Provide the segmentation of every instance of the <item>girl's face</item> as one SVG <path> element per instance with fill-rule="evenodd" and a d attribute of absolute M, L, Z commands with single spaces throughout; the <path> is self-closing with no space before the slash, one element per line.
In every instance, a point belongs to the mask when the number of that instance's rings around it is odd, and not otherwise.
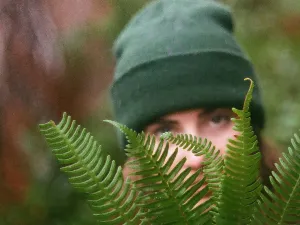
<path fill-rule="evenodd" d="M 164 116 L 157 121 L 149 125 L 144 129 L 145 133 L 152 134 L 156 136 L 158 141 L 162 133 L 167 132 L 171 132 L 174 134 L 182 133 L 187 134 L 191 134 L 202 138 L 206 138 L 212 142 L 216 148 L 220 150 L 221 154 L 225 154 L 226 145 L 229 138 L 234 138 L 234 135 L 237 135 L 237 132 L 233 130 L 233 123 L 230 119 L 236 116 L 230 109 L 222 108 L 210 110 L 204 109 L 191 110 L 173 113 L 168 115 Z M 191 152 L 186 151 L 179 148 L 178 154 L 176 158 L 175 163 L 180 161 L 184 157 L 188 158 L 185 164 L 185 167 L 191 167 L 194 171 L 201 167 L 203 157 L 196 156 Z M 176 147 L 174 145 L 170 145 L 169 152 L 169 156 L 172 154 Z"/>

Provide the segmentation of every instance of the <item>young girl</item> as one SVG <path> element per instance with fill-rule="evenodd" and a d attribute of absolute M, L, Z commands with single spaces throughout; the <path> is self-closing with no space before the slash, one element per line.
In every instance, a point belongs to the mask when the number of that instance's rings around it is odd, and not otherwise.
<path fill-rule="evenodd" d="M 262 138 L 261 133 L 265 122 L 263 105 L 261 99 L 258 79 L 250 61 L 238 44 L 233 34 L 233 23 L 230 10 L 223 5 L 211 0 L 157 0 L 151 2 L 134 17 L 119 36 L 115 43 L 116 66 L 114 79 L 111 90 L 111 94 L 115 118 L 119 122 L 139 132 L 144 131 L 159 137 L 163 132 L 186 133 L 209 139 L 224 155 L 227 141 L 235 135 L 231 118 L 235 116 L 231 109 L 232 107 L 241 108 L 249 85 L 243 78 L 249 77 L 255 82 L 256 86 L 253 93 L 253 99 L 251 104 L 252 124 L 256 133 L 260 140 L 260 145 L 263 157 L 262 164 L 262 176 L 264 181 L 277 157 L 277 152 L 271 150 Z M 187 157 L 186 167 L 190 167 L 195 170 L 202 166 L 202 157 L 196 157 L 190 152 L 179 150 L 178 161 L 183 157 Z M 170 149 L 170 155 L 174 149 L 174 145 Z"/>

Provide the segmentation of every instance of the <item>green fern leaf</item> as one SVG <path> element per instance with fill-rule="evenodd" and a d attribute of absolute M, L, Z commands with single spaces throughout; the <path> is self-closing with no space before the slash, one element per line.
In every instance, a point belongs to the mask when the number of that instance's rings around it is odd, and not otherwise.
<path fill-rule="evenodd" d="M 40 129 L 57 159 L 62 166 L 61 170 L 69 176 L 70 183 L 77 189 L 87 194 L 88 202 L 100 224 L 153 225 L 181 224 L 190 225 L 212 224 L 225 225 L 258 225 L 262 224 L 275 225 L 299 224 L 300 210 L 300 139 L 299 134 L 295 134 L 292 140 L 292 145 L 275 166 L 278 172 L 271 172 L 270 181 L 273 186 L 274 192 L 265 186 L 263 194 L 259 171 L 261 157 L 257 144 L 257 138 L 252 130 L 249 109 L 254 85 L 252 80 L 242 110 L 232 109 L 238 115 L 234 120 L 235 128 L 239 133 L 236 138 L 229 141 L 224 159 L 208 140 L 195 137 L 187 134 L 174 136 L 170 133 L 162 134 L 159 144 L 154 136 L 141 133 L 139 134 L 125 126 L 113 121 L 107 121 L 121 130 L 125 135 L 128 141 L 125 151 L 130 160 L 126 164 L 135 171 L 130 175 L 141 177 L 134 181 L 124 180 L 121 169 L 112 159 L 103 152 L 91 135 L 71 120 L 71 117 L 64 114 L 61 121 L 57 126 L 53 121 L 40 125 Z M 205 155 L 204 168 L 191 173 L 191 168 L 184 168 L 185 158 L 174 164 L 178 152 L 178 148 L 169 156 L 169 142 L 176 145 L 199 156 Z M 210 190 L 213 194 L 209 200 L 202 202 L 203 197 L 208 195 Z M 201 178 L 203 172 L 205 177 Z"/>
<path fill-rule="evenodd" d="M 191 151 L 197 156 L 205 155 L 205 158 L 203 163 L 204 167 L 203 170 L 207 184 L 209 188 L 212 193 L 212 197 L 214 202 L 219 195 L 221 183 L 221 179 L 223 171 L 224 161 L 221 155 L 219 150 L 214 147 L 211 142 L 206 139 L 201 139 L 201 138 L 186 134 L 179 134 L 174 136 L 170 133 L 165 133 L 161 135 L 161 138 L 166 140 L 182 148 L 187 151 Z"/>
<path fill-rule="evenodd" d="M 249 107 L 252 96 L 253 88 L 254 86 L 252 80 L 250 86 L 250 87 L 245 99 L 243 110 L 232 109 L 237 114 L 238 118 L 233 119 L 235 127 L 233 128 L 240 133 L 235 140 L 229 140 L 226 153 L 224 157 L 224 173 L 222 177 L 222 186 L 220 196 L 217 207 L 219 212 L 216 215 L 216 221 L 218 225 L 225 224 L 235 225 L 248 224 L 251 222 L 251 215 L 257 205 L 257 200 L 262 188 L 261 182 L 259 176 L 259 169 L 261 156 L 258 150 L 257 139 L 252 130 L 250 119 Z"/>
<path fill-rule="evenodd" d="M 147 221 L 142 222 L 143 212 L 138 208 L 135 202 L 138 197 L 136 189 L 131 185 L 129 181 L 124 182 L 121 167 L 117 167 L 115 161 L 111 160 L 111 156 L 106 156 L 92 136 L 79 126 L 76 126 L 76 121 L 71 121 L 71 118 L 65 112 L 61 121 L 57 126 L 53 121 L 40 125 L 40 132 L 44 135 L 49 146 L 59 162 L 62 166 L 61 170 L 69 176 L 69 181 L 74 187 L 87 194 L 87 198 L 96 218 L 100 224 L 150 224 L 145 222 Z"/>
<path fill-rule="evenodd" d="M 299 224 L 300 212 L 300 143 L 300 139 L 298 135 L 294 133 L 294 137 L 291 141 L 292 145 L 293 146 L 288 148 L 288 152 L 283 154 L 279 161 L 279 163 L 275 165 L 278 172 L 272 172 L 272 176 L 270 176 L 270 181 L 273 187 L 274 191 L 273 193 L 268 187 L 264 187 L 265 191 L 265 194 L 261 194 L 260 203 L 260 210 L 257 211 L 254 216 L 253 224 L 264 224 L 260 221 L 265 221 L 268 225 L 277 224 L 275 225 Z"/>
<path fill-rule="evenodd" d="M 129 143 L 126 147 L 126 153 L 135 159 L 128 162 L 128 166 L 134 168 L 136 172 L 132 175 L 140 175 L 143 177 L 135 181 L 136 186 L 143 192 L 143 198 L 149 199 L 144 206 L 147 213 L 147 217 L 151 220 L 151 224 L 196 224 L 198 225 L 210 223 L 211 217 L 208 211 L 212 204 L 211 199 L 201 204 L 199 202 L 208 192 L 208 188 L 203 186 L 205 179 L 197 180 L 201 171 L 200 169 L 189 176 L 192 169 L 188 168 L 182 171 L 183 166 L 186 159 L 182 159 L 176 166 L 174 163 L 178 150 L 176 149 L 172 155 L 167 159 L 167 154 L 169 149 L 168 144 L 161 140 L 157 147 L 154 136 L 142 134 L 137 134 L 132 130 L 123 125 L 110 121 L 108 121 L 120 129 L 125 134 L 128 139 Z"/>

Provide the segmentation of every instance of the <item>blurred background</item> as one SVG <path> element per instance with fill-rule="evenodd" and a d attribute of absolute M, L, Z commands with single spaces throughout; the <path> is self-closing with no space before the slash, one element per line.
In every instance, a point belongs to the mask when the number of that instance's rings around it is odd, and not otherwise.
<path fill-rule="evenodd" d="M 64 110 L 91 132 L 102 145 L 104 150 L 112 154 L 119 164 L 123 164 L 124 156 L 117 146 L 114 129 L 101 121 L 112 117 L 107 97 L 107 93 L 112 76 L 114 63 L 111 51 L 112 42 L 133 14 L 149 0 L 16 0 L 0 0 L 0 177 L 0 225 L 19 225 L 40 224 L 59 225 L 96 224 L 84 200 L 84 195 L 75 192 L 69 185 L 65 176 L 59 172 L 59 167 L 38 131 L 38 124 L 53 120 L 58 122 Z M 223 0 L 232 7 L 236 21 L 236 32 L 238 38 L 250 56 L 260 76 L 267 113 L 267 126 L 264 134 L 273 140 L 284 149 L 288 146 L 291 135 L 300 128 L 300 10 L 300 1 L 290 0 Z"/>

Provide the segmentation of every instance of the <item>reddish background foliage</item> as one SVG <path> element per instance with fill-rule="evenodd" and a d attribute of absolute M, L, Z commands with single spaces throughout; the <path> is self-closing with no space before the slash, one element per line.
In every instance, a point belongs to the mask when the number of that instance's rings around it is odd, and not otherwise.
<path fill-rule="evenodd" d="M 57 46 L 60 38 L 74 28 L 92 21 L 100 20 L 108 14 L 109 6 L 106 1 L 86 1 L 58 0 L 54 1 L 24 0 L 8 0 L 0 2 L 0 22 L 1 26 L 0 35 L 3 44 L 0 48 L 0 97 L 1 128 L 0 145 L 0 206 L 24 201 L 31 177 L 30 167 L 20 141 L 20 136 L 29 128 L 35 127 L 40 120 L 59 118 L 63 111 L 67 111 L 79 120 L 92 110 L 95 105 L 95 97 L 99 95 L 111 78 L 102 76 L 94 72 L 99 70 L 106 74 L 111 74 L 111 62 L 109 58 L 98 57 L 97 68 L 92 68 L 87 65 L 70 65 L 65 56 L 65 52 Z M 88 48 L 84 46 L 88 52 L 96 48 L 94 55 L 97 58 L 97 53 L 104 50 L 100 39 L 97 44 Z M 87 78 L 84 74 L 91 74 Z"/>

